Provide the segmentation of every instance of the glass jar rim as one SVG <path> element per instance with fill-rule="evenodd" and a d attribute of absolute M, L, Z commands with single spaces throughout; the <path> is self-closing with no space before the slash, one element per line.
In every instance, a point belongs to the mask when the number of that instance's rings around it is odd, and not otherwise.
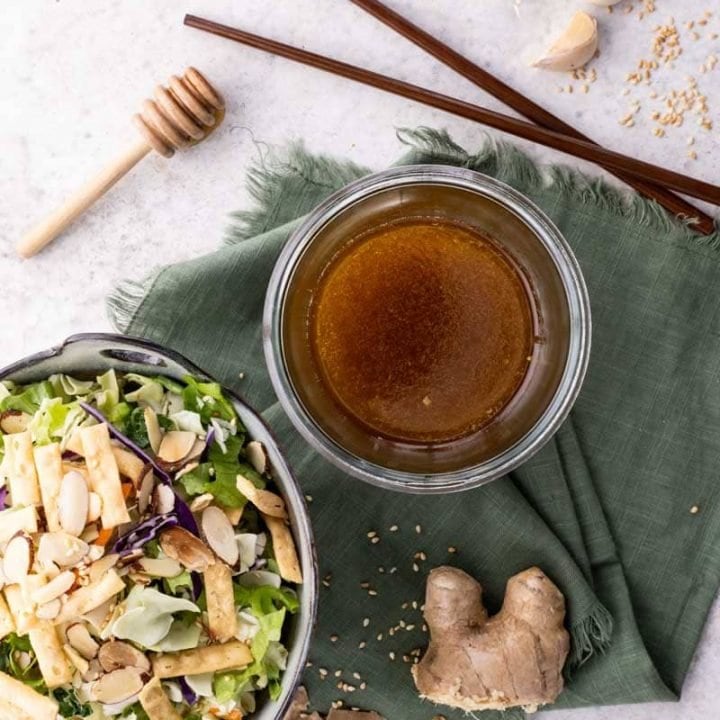
<path fill-rule="evenodd" d="M 590 306 L 586 287 L 579 265 L 567 242 L 549 218 L 524 195 L 494 178 L 472 170 L 442 165 L 409 165 L 390 169 L 364 177 L 335 192 L 313 210 L 292 234 L 278 257 L 268 285 L 263 316 L 263 346 L 271 381 L 282 407 L 295 427 L 311 447 L 333 464 L 354 477 L 387 489 L 418 494 L 445 493 L 475 488 L 507 473 L 535 454 L 552 436 L 567 416 L 581 387 L 588 366 L 591 338 Z M 358 202 L 379 192 L 410 185 L 443 185 L 473 192 L 498 203 L 524 223 L 543 246 L 551 258 L 561 279 L 565 292 L 570 320 L 569 344 L 565 367 L 559 384 L 550 402 L 530 430 L 516 442 L 497 455 L 481 463 L 457 470 L 434 473 L 417 473 L 389 468 L 366 460 L 348 451 L 327 434 L 307 411 L 296 393 L 284 359 L 282 332 L 285 298 L 297 263 L 328 222 Z"/>

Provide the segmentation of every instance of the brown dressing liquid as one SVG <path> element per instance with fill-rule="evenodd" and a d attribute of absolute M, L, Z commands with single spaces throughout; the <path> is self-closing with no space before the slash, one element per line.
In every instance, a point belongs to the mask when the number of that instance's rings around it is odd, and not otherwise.
<path fill-rule="evenodd" d="M 532 308 L 525 285 L 510 259 L 493 243 L 465 226 L 437 220 L 417 220 L 379 227 L 352 241 L 329 263 L 319 283 L 310 316 L 310 343 L 324 386 L 340 407 L 372 432 L 395 441 L 437 443 L 455 440 L 476 431 L 493 419 L 516 393 L 525 375 L 532 351 L 534 332 Z"/>

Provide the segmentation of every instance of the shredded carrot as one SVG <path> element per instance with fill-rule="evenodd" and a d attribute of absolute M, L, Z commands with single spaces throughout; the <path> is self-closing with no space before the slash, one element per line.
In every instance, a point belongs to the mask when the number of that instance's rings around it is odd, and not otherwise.
<path fill-rule="evenodd" d="M 226 720 L 243 720 L 243 715 L 241 711 L 237 709 L 233 709 L 226 717 Z"/>
<path fill-rule="evenodd" d="M 93 541 L 93 544 L 105 547 L 108 543 L 113 535 L 114 530 L 110 528 L 104 528 L 99 531 L 98 537 Z"/>
<path fill-rule="evenodd" d="M 134 487 L 132 483 L 122 483 L 122 490 L 125 501 L 132 495 L 134 491 Z"/>

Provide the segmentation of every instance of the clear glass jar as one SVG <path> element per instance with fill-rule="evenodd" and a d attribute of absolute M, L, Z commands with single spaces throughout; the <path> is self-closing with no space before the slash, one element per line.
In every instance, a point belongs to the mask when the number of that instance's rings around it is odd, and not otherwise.
<path fill-rule="evenodd" d="M 264 349 L 273 386 L 285 411 L 312 448 L 352 476 L 389 489 L 417 493 L 438 493 L 469 489 L 498 478 L 526 460 L 548 441 L 568 414 L 580 388 L 589 358 L 591 327 L 588 293 L 575 257 L 559 231 L 539 209 L 520 193 L 492 178 L 470 170 L 434 165 L 419 165 L 396 168 L 363 178 L 335 193 L 313 211 L 290 238 L 278 259 L 268 287 L 264 315 Z M 453 442 L 441 444 L 404 443 L 379 437 L 354 425 L 325 391 L 313 362 L 308 333 L 308 320 L 315 287 L 329 262 L 344 246 L 369 228 L 409 218 L 456 221 L 492 240 L 510 257 L 527 283 L 536 321 L 534 349 L 526 377 L 513 398 L 491 422 L 476 432 Z"/>

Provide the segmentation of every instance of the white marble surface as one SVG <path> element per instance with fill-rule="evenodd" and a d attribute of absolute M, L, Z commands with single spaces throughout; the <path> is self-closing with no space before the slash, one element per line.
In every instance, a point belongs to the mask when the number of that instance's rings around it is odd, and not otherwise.
<path fill-rule="evenodd" d="M 334 152 L 380 170 L 401 152 L 393 127 L 424 125 L 447 127 L 459 143 L 473 149 L 482 134 L 475 124 L 182 27 L 183 13 L 192 12 L 322 52 L 500 110 L 499 104 L 348 3 L 340 0 L 94 0 L 3 0 L 0 9 L 0 67 L 4 68 L 0 108 L 0 308 L 0 366 L 54 343 L 73 332 L 107 329 L 103 298 L 120 278 L 143 276 L 154 265 L 191 258 L 216 247 L 230 211 L 249 205 L 243 176 L 254 159 L 293 138 L 302 138 L 312 150 Z M 388 0 L 392 5 L 519 89 L 605 144 L 632 155 L 719 183 L 720 67 L 703 75 L 698 69 L 712 51 L 720 55 L 720 41 L 709 36 L 720 31 L 720 6 L 716 0 L 656 0 L 657 11 L 640 21 L 637 0 L 631 14 L 626 0 L 612 12 L 570 0 Z M 154 86 L 191 63 L 201 68 L 225 92 L 229 107 L 225 127 L 207 144 L 169 161 L 150 157 L 55 244 L 33 261 L 19 261 L 12 245 L 28 227 L 135 136 L 129 118 Z M 720 607 L 715 606 L 680 703 L 555 713 L 556 720 L 672 720 L 720 717 L 717 678 L 720 673 Z M 592 9 L 600 23 L 602 55 L 592 63 L 599 77 L 586 94 L 569 76 L 544 73 L 528 67 L 576 8 Z M 650 112 L 659 106 L 648 94 L 683 88 L 687 74 L 696 76 L 717 129 L 703 132 L 692 118 L 660 140 L 651 134 Z M 681 33 L 683 53 L 676 65 L 658 70 L 651 87 L 642 86 L 623 96 L 625 77 L 650 50 L 654 26 L 674 16 Z M 695 41 L 684 24 L 714 7 L 715 13 Z M 624 128 L 617 121 L 630 110 L 632 98 L 642 102 L 634 127 Z M 531 154 L 544 161 L 577 161 L 534 146 Z M 688 158 L 688 137 L 695 136 L 696 161 Z M 575 92 L 558 92 L 571 83 Z"/>

